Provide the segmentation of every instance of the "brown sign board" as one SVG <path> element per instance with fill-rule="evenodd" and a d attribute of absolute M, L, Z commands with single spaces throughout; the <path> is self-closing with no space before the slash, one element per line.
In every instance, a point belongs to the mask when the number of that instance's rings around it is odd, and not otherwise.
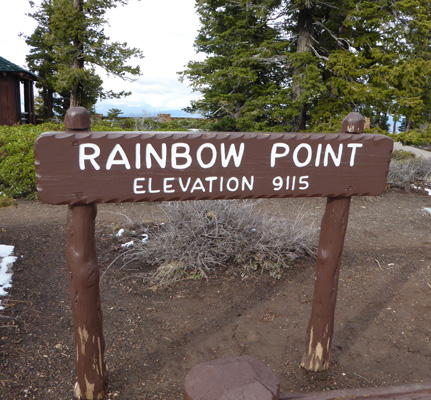
<path fill-rule="evenodd" d="M 365 134 L 258 133 L 167 133 L 83 132 L 76 133 L 62 132 L 51 132 L 40 135 L 35 144 L 35 157 L 37 188 L 40 200 L 52 204 L 90 204 L 94 203 L 214 199 L 230 199 L 296 197 L 344 197 L 381 194 L 385 188 L 393 144 L 391 139 L 383 135 Z"/>

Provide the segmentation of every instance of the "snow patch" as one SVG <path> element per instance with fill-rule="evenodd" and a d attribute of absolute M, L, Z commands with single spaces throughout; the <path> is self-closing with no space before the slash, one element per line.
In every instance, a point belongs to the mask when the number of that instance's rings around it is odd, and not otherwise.
<path fill-rule="evenodd" d="M 0 258 L 3 258 L 11 255 L 14 249 L 14 246 L 4 245 L 0 245 Z"/>
<path fill-rule="evenodd" d="M 134 245 L 134 241 L 132 239 L 132 241 L 122 244 L 121 247 L 125 248 L 129 248 Z"/>
<path fill-rule="evenodd" d="M 7 289 L 10 289 L 12 286 L 12 264 L 16 261 L 17 257 L 12 255 L 15 246 L 5 245 L 0 245 L 0 297 L 3 297 L 7 295 Z M 3 310 L 4 308 L 1 304 L 1 298 L 0 300 L 0 310 Z"/>
<path fill-rule="evenodd" d="M 431 189 L 426 187 L 423 188 L 419 186 L 419 187 L 413 184 L 412 183 L 411 187 L 416 190 L 422 190 L 428 193 L 429 196 L 431 196 Z"/>

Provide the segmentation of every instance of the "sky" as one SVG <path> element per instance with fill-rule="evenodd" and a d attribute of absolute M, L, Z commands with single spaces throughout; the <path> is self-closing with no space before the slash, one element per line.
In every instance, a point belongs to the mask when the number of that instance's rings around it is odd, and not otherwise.
<path fill-rule="evenodd" d="M 140 65 L 142 75 L 130 83 L 111 76 L 107 77 L 102 71 L 98 71 L 104 82 L 104 90 L 122 91 L 132 91 L 132 96 L 121 99 L 106 100 L 96 104 L 96 112 L 106 114 L 110 108 L 120 108 L 126 116 L 153 116 L 161 112 L 169 112 L 174 116 L 180 116 L 184 114 L 181 109 L 188 106 L 191 100 L 199 98 L 200 93 L 193 93 L 187 82 L 179 83 L 177 72 L 183 70 L 188 61 L 205 59 L 203 54 L 195 54 L 193 43 L 199 28 L 199 20 L 194 8 L 195 0 L 129 0 L 128 6 L 118 7 L 108 13 L 109 26 L 104 29 L 112 41 L 127 42 L 130 47 L 140 48 L 146 57 L 142 60 L 136 59 L 131 60 L 131 65 Z M 29 49 L 20 33 L 30 35 L 37 26 L 36 22 L 25 14 L 32 11 L 28 0 L 0 0 L 1 9 L 0 18 L 0 56 L 26 69 L 25 56 L 29 53 Z M 35 4 L 40 4 L 41 0 L 35 0 Z"/>

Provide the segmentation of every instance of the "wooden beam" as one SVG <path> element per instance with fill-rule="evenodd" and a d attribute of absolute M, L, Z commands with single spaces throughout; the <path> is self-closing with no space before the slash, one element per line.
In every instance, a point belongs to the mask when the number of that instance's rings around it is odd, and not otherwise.
<path fill-rule="evenodd" d="M 427 400 L 431 399 L 431 384 L 413 384 L 396 387 L 372 388 L 350 389 L 328 391 L 324 392 L 308 393 L 288 393 L 282 394 L 279 400 L 357 400 L 361 399 L 374 400 L 384 399 L 389 400 Z"/>

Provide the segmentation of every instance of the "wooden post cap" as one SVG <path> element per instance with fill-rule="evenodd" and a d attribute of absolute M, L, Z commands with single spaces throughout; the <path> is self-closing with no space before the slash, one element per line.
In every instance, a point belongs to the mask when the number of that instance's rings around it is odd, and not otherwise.
<path fill-rule="evenodd" d="M 218 359 L 196 365 L 189 372 L 185 380 L 184 400 L 223 400 L 227 399 L 232 400 L 279 400 L 280 382 L 276 375 L 262 362 L 248 356 L 241 356 L 222 359 Z"/>
<path fill-rule="evenodd" d="M 341 128 L 341 133 L 348 133 L 357 134 L 362 133 L 364 132 L 365 118 L 360 114 L 356 112 L 352 112 L 347 115 L 347 117 L 343 120 Z"/>
<path fill-rule="evenodd" d="M 86 131 L 90 130 L 91 123 L 90 116 L 90 112 L 83 107 L 72 107 L 67 110 L 64 121 L 66 131 L 73 131 L 77 130 Z"/>

